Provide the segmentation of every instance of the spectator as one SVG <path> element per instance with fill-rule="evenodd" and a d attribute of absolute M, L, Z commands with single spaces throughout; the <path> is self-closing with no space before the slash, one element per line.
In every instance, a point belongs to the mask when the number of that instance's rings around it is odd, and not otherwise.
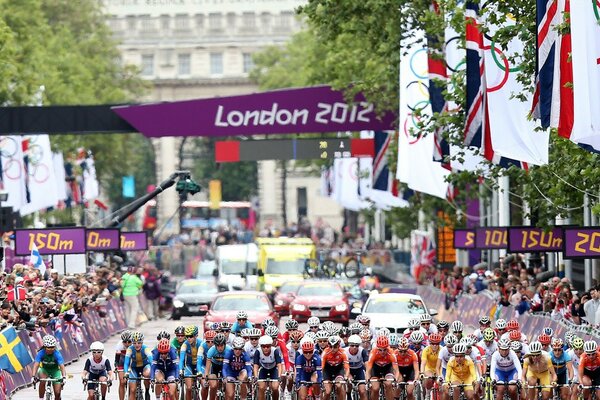
<path fill-rule="evenodd" d="M 125 311 L 127 324 L 130 329 L 135 329 L 137 325 L 137 317 L 140 310 L 139 297 L 140 291 L 143 287 L 143 283 L 140 277 L 142 271 L 134 267 L 130 267 L 127 273 L 122 278 L 121 282 L 122 294 L 126 307 Z"/>
<path fill-rule="evenodd" d="M 148 268 L 148 275 L 143 286 L 143 293 L 147 300 L 145 312 L 149 320 L 153 320 L 160 317 L 159 312 L 159 303 L 161 294 L 160 287 L 160 281 L 157 270 L 152 267 Z"/>

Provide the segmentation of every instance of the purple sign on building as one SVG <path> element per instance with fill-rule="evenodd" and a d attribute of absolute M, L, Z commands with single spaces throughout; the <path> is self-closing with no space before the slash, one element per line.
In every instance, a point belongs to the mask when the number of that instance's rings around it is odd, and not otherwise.
<path fill-rule="evenodd" d="M 86 252 L 85 239 L 85 228 L 64 228 L 42 229 L 32 229 L 16 230 L 15 235 L 15 254 L 23 256 L 30 255 L 34 243 L 41 255 L 66 254 L 82 254 Z"/>
<path fill-rule="evenodd" d="M 482 228 L 476 228 L 476 238 L 475 242 L 476 244 L 475 248 L 480 249 L 507 249 L 507 237 L 508 229 L 504 227 L 484 227 Z"/>
<path fill-rule="evenodd" d="M 123 251 L 131 251 L 146 250 L 148 249 L 147 232 L 143 231 L 138 232 L 121 232 L 120 237 L 120 249 Z"/>
<path fill-rule="evenodd" d="M 563 244 L 563 254 L 564 258 L 600 258 L 600 227 L 575 227 L 573 228 L 564 228 Z"/>
<path fill-rule="evenodd" d="M 547 231 L 542 228 L 532 227 L 509 227 L 508 242 L 508 250 L 512 252 L 558 252 L 562 251 L 563 245 L 563 232 L 562 228 L 553 228 Z"/>
<path fill-rule="evenodd" d="M 287 134 L 371 130 L 394 130 L 395 114 L 387 111 L 380 119 L 376 113 L 373 104 L 366 102 L 363 95 L 357 95 L 353 104 L 348 104 L 342 92 L 334 90 L 328 86 L 302 88 L 285 89 L 245 95 L 151 104 L 113 107 L 113 111 L 147 137 L 180 136 L 229 136 L 263 134 Z"/>
<path fill-rule="evenodd" d="M 453 240 L 455 249 L 475 249 L 475 230 L 471 229 L 454 229 L 454 236 Z"/>
<path fill-rule="evenodd" d="M 99 251 L 118 250 L 120 247 L 120 238 L 118 229 L 86 229 L 86 250 L 91 251 Z"/>

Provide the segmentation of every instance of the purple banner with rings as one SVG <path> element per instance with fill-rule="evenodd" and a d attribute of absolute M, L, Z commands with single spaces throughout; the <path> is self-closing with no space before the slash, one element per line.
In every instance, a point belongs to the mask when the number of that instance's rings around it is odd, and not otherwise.
<path fill-rule="evenodd" d="M 543 228 L 531 227 L 509 227 L 508 242 L 508 250 L 512 252 L 558 252 L 562 251 L 563 245 L 563 229 L 556 227 L 549 230 L 544 230 Z"/>
<path fill-rule="evenodd" d="M 577 228 L 564 228 L 564 239 L 563 252 L 564 258 L 569 258 L 573 259 L 582 258 L 600 258 L 600 227 L 581 227 Z"/>
<path fill-rule="evenodd" d="M 508 229 L 505 227 L 486 227 L 482 228 L 476 228 L 475 243 L 475 249 L 506 249 L 508 245 L 507 243 Z"/>
<path fill-rule="evenodd" d="M 453 241 L 455 249 L 475 249 L 475 230 L 471 229 L 455 229 L 454 234 Z"/>
<path fill-rule="evenodd" d="M 120 247 L 120 233 L 118 229 L 86 229 L 86 250 L 91 251 L 99 251 L 118 250 Z"/>
<path fill-rule="evenodd" d="M 264 134 L 286 134 L 373 130 L 395 130 L 396 113 L 386 112 L 381 119 L 377 116 L 373 104 L 366 102 L 363 95 L 357 95 L 352 104 L 348 104 L 342 92 L 334 90 L 328 86 L 285 89 L 244 95 L 142 105 L 112 107 L 113 111 L 147 137 L 180 136 L 209 136 L 213 137 Z"/>
<path fill-rule="evenodd" d="M 85 242 L 85 228 L 64 228 L 42 229 L 24 229 L 15 231 L 15 254 L 21 256 L 30 255 L 34 243 L 41 255 L 68 254 L 80 254 L 85 253 L 86 249 Z"/>
<path fill-rule="evenodd" d="M 147 250 L 148 248 L 147 232 L 143 231 L 138 232 L 121 232 L 120 239 L 120 249 L 124 251 L 132 251 Z"/>

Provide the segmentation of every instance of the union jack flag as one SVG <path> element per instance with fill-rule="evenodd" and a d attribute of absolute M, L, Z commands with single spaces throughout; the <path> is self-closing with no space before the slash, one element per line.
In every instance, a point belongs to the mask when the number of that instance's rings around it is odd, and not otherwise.
<path fill-rule="evenodd" d="M 570 13 L 570 0 L 536 0 L 537 11 L 536 15 L 537 25 L 537 49 L 536 60 L 537 64 L 536 85 L 533 102 L 533 117 L 539 119 L 543 128 L 553 127 L 558 129 L 558 134 L 563 137 L 570 138 L 574 119 L 574 106 L 573 91 L 569 84 L 573 81 L 573 69 L 570 61 L 571 45 L 571 34 L 561 35 L 557 30 L 556 26 L 562 22 L 562 16 Z"/>
<path fill-rule="evenodd" d="M 390 133 L 382 131 L 380 132 L 375 132 L 374 134 L 375 156 L 373 160 L 373 181 L 372 188 L 377 190 L 388 191 L 390 190 L 390 177 L 387 159 L 387 153 L 392 137 Z"/>

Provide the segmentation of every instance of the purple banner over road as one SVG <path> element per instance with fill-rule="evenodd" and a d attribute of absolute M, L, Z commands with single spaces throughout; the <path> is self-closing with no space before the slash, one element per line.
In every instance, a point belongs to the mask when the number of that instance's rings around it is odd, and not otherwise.
<path fill-rule="evenodd" d="M 504 227 L 486 227 L 484 228 L 476 228 L 476 237 L 475 242 L 476 244 L 475 249 L 507 249 L 507 237 L 508 229 Z"/>
<path fill-rule="evenodd" d="M 120 241 L 120 249 L 124 251 L 130 251 L 147 250 L 148 248 L 147 232 L 142 231 L 140 232 L 121 232 Z"/>
<path fill-rule="evenodd" d="M 600 258 L 600 227 L 580 227 L 576 228 L 564 228 L 564 233 L 563 240 L 564 244 L 563 249 L 563 254 L 564 258 Z"/>
<path fill-rule="evenodd" d="M 551 230 L 547 231 L 541 228 L 531 227 L 513 227 L 509 228 L 508 241 L 508 250 L 512 252 L 560 252 L 563 248 L 563 232 L 562 228 L 552 228 Z"/>
<path fill-rule="evenodd" d="M 21 256 L 30 255 L 34 242 L 41 255 L 76 254 L 85 253 L 86 249 L 85 236 L 85 228 L 64 228 L 42 229 L 32 229 L 16 230 L 15 235 L 15 254 Z"/>
<path fill-rule="evenodd" d="M 453 240 L 455 249 L 475 249 L 475 230 L 471 229 L 454 229 L 454 236 Z"/>
<path fill-rule="evenodd" d="M 263 134 L 285 134 L 372 130 L 394 130 L 396 115 L 392 112 L 388 112 L 379 120 L 372 104 L 365 102 L 362 95 L 357 96 L 353 105 L 347 105 L 342 92 L 333 90 L 330 86 L 313 87 L 286 89 L 245 95 L 154 104 L 114 107 L 113 111 L 147 137 L 180 136 L 229 136 Z"/>
<path fill-rule="evenodd" d="M 91 251 L 99 251 L 118 250 L 120 247 L 120 238 L 118 229 L 87 229 L 86 232 L 86 250 Z"/>

